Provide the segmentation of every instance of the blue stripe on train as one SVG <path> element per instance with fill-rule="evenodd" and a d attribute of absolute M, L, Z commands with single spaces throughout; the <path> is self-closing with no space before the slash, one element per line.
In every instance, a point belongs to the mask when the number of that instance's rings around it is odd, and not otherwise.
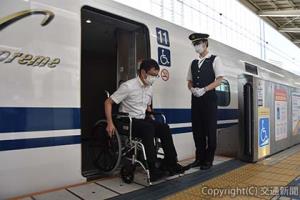
<path fill-rule="evenodd" d="M 0 107 L 0 133 L 40 131 L 59 130 L 76 129 L 80 129 L 80 108 L 46 108 L 24 107 Z M 36 138 L 9 140 L 0 141 L 0 151 L 44 147 L 74 144 L 80 144 L 80 136 L 60 136 L 58 137 Z M 161 112 L 166 115 L 168 123 L 189 123 L 191 118 L 191 113 L 190 109 L 156 109 L 157 112 Z M 238 119 L 238 114 L 237 109 L 220 109 L 218 112 L 218 120 L 223 120 Z M 173 134 L 185 133 L 193 131 L 191 127 L 180 127 L 178 128 L 172 128 L 171 130 Z M 238 124 L 236 123 L 230 123 L 228 124 L 224 124 L 218 125 L 218 128 L 223 128 Z"/>
<path fill-rule="evenodd" d="M 0 110 L 0 133 L 17 132 L 44 131 L 53 130 L 80 129 L 80 108 L 46 108 L 24 107 L 2 107 Z M 171 124 L 176 123 L 186 123 L 191 122 L 191 109 L 155 109 L 155 111 L 164 113 L 167 119 L 167 123 Z M 218 109 L 218 120 L 229 120 L 238 118 L 238 109 Z"/>
<path fill-rule="evenodd" d="M 81 143 L 81 137 L 82 136 L 79 135 L 75 136 L 64 136 L 56 137 L 36 138 L 22 139 L 10 140 L 6 140 L 0 141 L 0 151 L 15 150 L 33 148 L 45 147 L 56 146 L 64 145 L 79 144 Z"/>
<path fill-rule="evenodd" d="M 172 123 L 186 123 L 191 122 L 191 109 L 155 109 L 156 112 L 164 113 L 167 119 L 167 123 L 171 124 Z M 238 109 L 218 109 L 217 118 L 219 120 L 227 120 L 238 119 Z"/>
<path fill-rule="evenodd" d="M 80 128 L 80 108 L 45 108 L 23 107 L 0 107 L 0 133 L 15 132 L 23 132 L 38 131 L 55 130 L 78 129 Z"/>
<path fill-rule="evenodd" d="M 75 136 L 62 136 L 56 137 L 36 138 L 21 139 L 11 140 L 6 140 L 0 141 L 0 151 L 16 150 L 32 148 L 36 148 L 47 147 L 65 145 L 79 144 L 81 143 L 81 139 L 79 135 Z M 192 132 L 192 127 L 183 127 L 181 128 L 172 128 L 171 130 L 172 134 L 178 134 Z M 237 123 L 230 123 L 228 124 L 224 124 L 218 125 L 218 128 L 223 128 L 228 127 L 233 125 L 237 125 Z"/>
<path fill-rule="evenodd" d="M 192 132 L 192 127 L 181 127 L 177 128 L 171 128 L 171 130 L 172 134 L 176 134 L 185 133 Z M 238 125 L 238 122 L 234 123 L 230 123 L 222 124 L 218 124 L 217 127 L 218 129 L 222 128 L 226 128 L 230 127 L 234 125 Z"/>

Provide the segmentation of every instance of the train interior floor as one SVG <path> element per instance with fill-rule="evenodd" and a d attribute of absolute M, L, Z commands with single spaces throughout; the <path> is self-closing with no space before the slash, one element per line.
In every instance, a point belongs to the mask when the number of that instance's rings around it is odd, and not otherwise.
<path fill-rule="evenodd" d="M 135 175 L 134 183 L 130 184 L 123 183 L 119 176 L 96 180 L 82 184 L 34 194 L 17 199 L 28 200 L 76 200 L 123 199 L 176 199 L 236 199 L 300 199 L 300 145 L 297 145 L 256 163 L 246 163 L 231 158 L 219 156 L 215 156 L 214 166 L 210 169 L 205 171 L 198 168 L 193 168 L 186 171 L 184 175 L 169 177 L 153 183 L 153 186 L 148 186 L 145 173 L 140 172 L 136 172 Z M 181 161 L 182 166 L 190 163 L 194 160 L 192 159 Z"/>

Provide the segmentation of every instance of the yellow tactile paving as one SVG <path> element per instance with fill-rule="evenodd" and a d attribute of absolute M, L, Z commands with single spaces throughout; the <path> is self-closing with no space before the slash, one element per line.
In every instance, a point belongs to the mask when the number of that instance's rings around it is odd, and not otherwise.
<path fill-rule="evenodd" d="M 207 199 L 211 200 L 216 199 L 230 199 L 234 198 L 235 200 L 250 199 L 272 199 L 275 195 L 266 195 L 265 192 L 280 186 L 285 186 L 297 177 L 300 176 L 300 149 L 289 154 L 279 156 L 253 164 L 248 164 L 239 168 L 202 183 L 183 191 L 179 192 L 167 197 L 168 200 L 180 200 L 185 199 L 192 200 Z M 238 193 L 242 194 L 246 194 L 248 191 L 248 195 L 238 195 Z M 217 195 L 213 195 L 213 192 L 218 193 Z M 219 194 L 223 191 L 223 195 Z M 224 195 L 226 191 L 228 195 Z"/>

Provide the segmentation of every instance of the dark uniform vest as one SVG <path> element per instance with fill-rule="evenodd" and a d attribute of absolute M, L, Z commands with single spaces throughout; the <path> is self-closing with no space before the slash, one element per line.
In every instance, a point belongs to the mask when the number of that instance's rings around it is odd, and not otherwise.
<path fill-rule="evenodd" d="M 213 63 L 216 56 L 212 54 L 210 58 L 203 59 L 205 60 L 201 61 L 203 62 L 199 70 L 198 63 L 198 62 L 202 62 L 197 59 L 193 60 L 191 67 L 192 79 L 193 83 L 193 87 L 195 87 L 202 88 L 207 86 L 213 82 L 215 81 L 215 73 L 213 67 Z M 203 95 L 203 98 L 207 98 L 210 100 L 216 100 L 217 98 L 216 94 L 215 89 L 214 89 L 207 92 Z"/>

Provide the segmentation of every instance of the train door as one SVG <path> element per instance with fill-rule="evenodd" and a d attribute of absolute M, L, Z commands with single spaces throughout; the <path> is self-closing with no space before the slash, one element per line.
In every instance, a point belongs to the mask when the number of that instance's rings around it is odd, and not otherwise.
<path fill-rule="evenodd" d="M 240 115 L 239 123 L 240 127 L 239 134 L 240 143 L 239 158 L 242 160 L 249 162 L 255 162 L 288 148 L 297 143 L 297 138 L 293 135 L 291 130 L 292 124 L 292 120 L 289 120 L 293 114 L 288 115 L 291 111 L 291 98 L 289 94 L 291 90 L 289 87 L 280 83 L 262 79 L 258 77 L 247 74 L 239 75 L 238 82 L 239 105 Z"/>
<path fill-rule="evenodd" d="M 102 174 L 97 170 L 93 164 L 91 153 L 92 149 L 89 144 L 92 133 L 92 128 L 97 120 L 104 118 L 104 102 L 106 98 L 105 90 L 112 94 L 121 83 L 137 76 L 138 61 L 149 57 L 149 36 L 147 28 L 143 25 L 133 21 L 123 18 L 89 7 L 83 7 L 81 10 L 81 128 L 82 150 L 82 175 L 89 178 Z"/>

